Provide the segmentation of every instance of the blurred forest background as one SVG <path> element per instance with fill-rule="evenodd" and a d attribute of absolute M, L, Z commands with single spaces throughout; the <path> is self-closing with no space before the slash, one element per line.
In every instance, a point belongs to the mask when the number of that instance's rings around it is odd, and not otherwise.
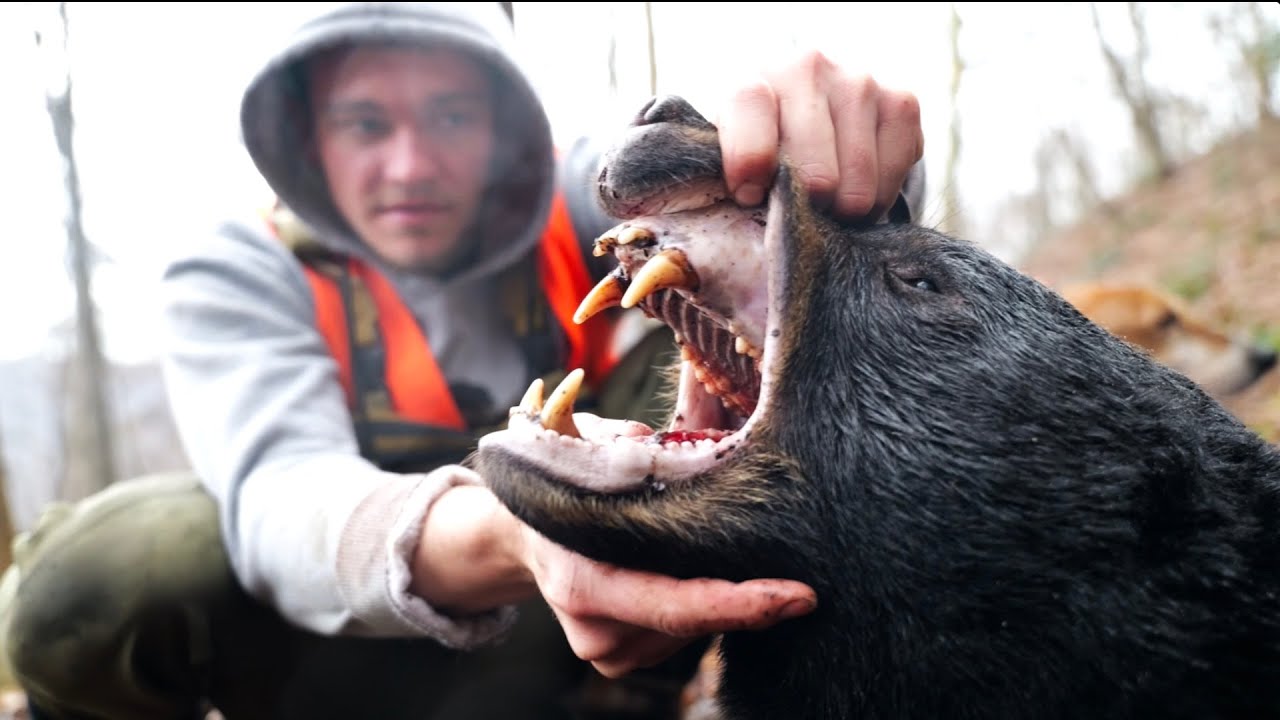
<path fill-rule="evenodd" d="M 651 92 L 675 92 L 711 115 L 733 80 L 799 48 L 817 47 L 846 67 L 918 94 L 924 115 L 929 183 L 924 223 L 972 238 L 1054 286 L 1087 279 L 1141 282 L 1181 297 L 1212 324 L 1249 340 L 1280 349 L 1280 147 L 1276 79 L 1280 58 L 1280 10 L 1276 3 L 896 3 L 719 3 L 512 3 L 518 38 L 563 144 L 582 132 L 614 132 Z M 258 48 L 301 7 L 269 3 L 16 3 L 0 8 L 0 80 L 9 122 L 0 140 L 0 187 L 11 229 L 3 239 L 11 270 L 3 284 L 4 353 L 0 355 L 0 465 L 10 527 L 28 528 L 48 500 L 79 498 L 120 478 L 183 467 L 186 461 L 170 420 L 155 362 L 154 288 L 168 248 L 210 228 L 222 211 L 260 206 L 267 196 L 240 149 L 235 122 L 237 94 Z M 1275 370 L 1227 404 L 1266 437 L 1280 441 L 1280 381 Z"/>

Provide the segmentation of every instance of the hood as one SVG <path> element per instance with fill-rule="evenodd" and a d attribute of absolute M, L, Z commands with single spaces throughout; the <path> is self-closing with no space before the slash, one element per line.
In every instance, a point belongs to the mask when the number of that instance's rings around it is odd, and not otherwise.
<path fill-rule="evenodd" d="M 515 61 L 513 26 L 499 3 L 323 3 L 324 11 L 297 26 L 283 44 L 270 52 L 247 86 L 240 109 L 241 132 L 248 154 L 281 203 L 310 229 L 314 240 L 330 248 L 377 262 L 336 210 L 319 169 L 302 146 L 309 132 L 298 62 L 316 51 L 342 42 L 380 40 L 449 44 L 489 65 L 498 84 L 495 110 L 497 143 L 491 185 L 474 232 L 481 245 L 477 260 L 453 281 L 493 274 L 525 255 L 541 234 L 554 190 L 555 155 L 549 121 L 531 83 Z"/>

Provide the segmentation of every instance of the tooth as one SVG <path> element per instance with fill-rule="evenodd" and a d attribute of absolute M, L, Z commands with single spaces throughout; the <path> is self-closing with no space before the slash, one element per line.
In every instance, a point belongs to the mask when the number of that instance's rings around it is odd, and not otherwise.
<path fill-rule="evenodd" d="M 659 289 L 670 288 L 679 288 L 696 289 L 698 278 L 688 264 L 682 251 L 670 249 L 662 252 L 650 259 L 634 276 L 622 299 L 621 303 L 624 308 L 633 307 L 641 300 Z"/>
<path fill-rule="evenodd" d="M 581 324 L 591 317 L 608 308 L 617 306 L 623 294 L 621 282 L 611 274 L 604 277 L 584 298 L 572 318 L 576 324 Z"/>
<path fill-rule="evenodd" d="M 735 351 L 739 354 L 749 354 L 751 347 L 747 340 L 741 336 L 737 336 L 735 339 Z"/>
<path fill-rule="evenodd" d="M 641 227 L 629 226 L 620 233 L 617 238 L 617 244 L 622 245 L 628 245 L 641 240 L 653 241 L 655 238 L 654 234 L 650 231 Z"/>
<path fill-rule="evenodd" d="M 536 378 L 531 384 L 522 399 L 519 406 L 520 410 L 531 415 L 540 413 L 543 407 L 543 401 L 544 381 L 540 378 Z"/>
<path fill-rule="evenodd" d="M 680 346 L 682 360 L 687 361 L 693 361 L 694 356 L 691 350 L 685 344 Z"/>
<path fill-rule="evenodd" d="M 609 232 L 597 238 L 593 245 L 593 255 L 597 257 L 603 256 L 612 250 L 614 246 L 618 243 L 618 237 L 610 231 Z"/>
<path fill-rule="evenodd" d="M 578 394 L 584 374 L 583 370 L 579 368 L 568 374 L 551 394 L 542 410 L 540 416 L 543 427 L 573 438 L 580 438 L 581 435 L 573 421 L 574 402 Z"/>

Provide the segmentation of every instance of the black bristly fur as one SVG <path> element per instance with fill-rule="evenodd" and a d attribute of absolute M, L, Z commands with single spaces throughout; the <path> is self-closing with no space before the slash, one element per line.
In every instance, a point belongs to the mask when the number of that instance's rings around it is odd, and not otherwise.
<path fill-rule="evenodd" d="M 840 558 L 823 564 L 828 615 L 811 621 L 824 629 L 790 644 L 786 626 L 770 633 L 776 646 L 758 655 L 754 638 L 727 638 L 724 690 L 731 717 L 760 718 L 762 706 L 799 717 L 1188 717 L 1259 717 L 1280 712 L 1279 455 L 1190 382 L 1091 324 L 1058 296 L 972 245 L 917 227 L 880 227 L 851 233 L 816 220 L 797 224 L 792 301 L 808 311 L 787 318 L 799 352 L 790 353 L 770 409 L 770 448 L 804 469 L 804 492 L 817 493 L 820 516 L 793 519 L 821 526 L 817 555 Z M 796 694 L 780 702 L 766 657 L 775 653 L 809 660 L 797 669 Z M 931 279 L 933 289 L 920 289 L 901 279 Z"/>
<path fill-rule="evenodd" d="M 771 202 L 786 202 L 786 293 L 777 381 L 759 425 L 733 458 L 687 485 L 629 496 L 595 496 L 567 489 L 496 450 L 481 458 L 482 473 L 514 512 L 557 541 L 598 559 L 685 576 L 798 578 L 815 586 L 821 603 L 815 613 L 760 632 L 726 634 L 721 699 L 727 719 L 774 718 L 1253 718 L 1280 714 L 1280 454 L 1193 384 L 1088 321 L 1058 296 L 973 244 L 916 226 L 841 227 L 812 214 L 784 166 Z"/>

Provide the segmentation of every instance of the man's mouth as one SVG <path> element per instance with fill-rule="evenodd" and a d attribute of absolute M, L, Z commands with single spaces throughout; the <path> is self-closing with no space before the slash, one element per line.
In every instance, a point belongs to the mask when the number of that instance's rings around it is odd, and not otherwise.
<path fill-rule="evenodd" d="M 447 203 L 398 203 L 378 207 L 376 212 L 379 216 L 397 221 L 406 222 L 424 221 L 440 217 L 447 214 L 451 208 Z"/>

